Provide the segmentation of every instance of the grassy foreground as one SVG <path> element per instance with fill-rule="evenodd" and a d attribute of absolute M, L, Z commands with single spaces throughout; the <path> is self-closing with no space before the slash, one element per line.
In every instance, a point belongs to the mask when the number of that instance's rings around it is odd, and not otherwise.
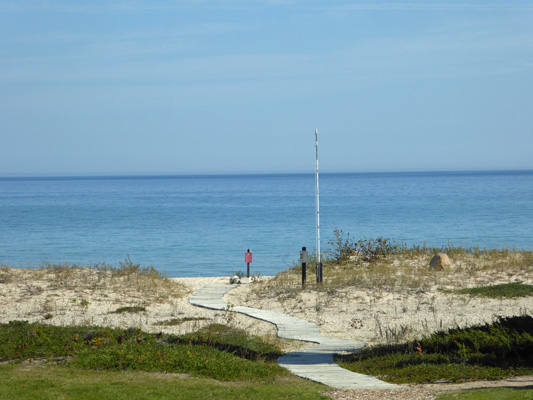
<path fill-rule="evenodd" d="M 276 346 L 238 330 L 219 325 L 214 325 L 191 334 L 179 336 L 146 333 L 138 329 L 115 329 L 91 326 L 58 327 L 44 324 L 33 324 L 23 321 L 13 321 L 7 324 L 0 324 L 0 372 L 3 381 L 0 387 L 0 399 L 55 399 L 59 398 L 78 399 L 169 399 L 204 399 L 208 398 L 225 399 L 326 399 L 321 393 L 327 389 L 323 386 L 293 376 L 275 362 L 282 352 Z"/>
<path fill-rule="evenodd" d="M 185 399 L 189 400 L 218 399 L 222 400 L 247 399 L 306 399 L 311 400 L 330 399 L 320 393 L 326 391 L 326 387 L 292 376 L 279 377 L 268 383 L 246 381 L 222 382 L 205 378 L 196 378 L 184 375 L 130 371 L 83 371 L 73 368 L 54 366 L 34 366 L 16 364 L 0 365 L 0 374 L 2 381 L 0 388 L 0 398 L 16 400 L 50 400 L 65 399 L 82 400 L 93 399 L 97 400 L 148 399 Z"/>
<path fill-rule="evenodd" d="M 244 332 L 221 325 L 213 325 L 196 333 L 180 336 L 147 333 L 135 328 L 125 329 L 118 329 L 84 326 L 60 327 L 43 324 L 31 324 L 24 321 L 13 321 L 7 324 L 0 324 L 0 361 L 18 361 L 38 359 L 57 360 L 66 365 L 82 369 L 103 370 L 122 370 L 158 372 L 185 373 L 226 381 L 238 380 L 255 381 L 271 381 L 278 377 L 287 376 L 289 372 L 277 365 L 276 360 L 282 354 L 278 348 Z"/>

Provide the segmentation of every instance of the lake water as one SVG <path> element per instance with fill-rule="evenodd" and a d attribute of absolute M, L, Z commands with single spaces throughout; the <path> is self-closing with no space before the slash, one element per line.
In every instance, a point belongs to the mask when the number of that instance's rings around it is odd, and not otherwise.
<path fill-rule="evenodd" d="M 16 267 L 33 267 L 48 263 L 75 263 L 86 265 L 104 262 L 115 265 L 129 256 L 133 262 L 146 266 L 151 265 L 170 276 L 209 276 L 228 275 L 235 271 L 247 271 L 243 253 L 249 248 L 253 251 L 252 274 L 272 275 L 293 265 L 303 245 L 311 251 L 316 248 L 315 174 L 280 175 L 161 176 L 139 177 L 43 178 L 0 178 L 0 264 Z M 410 245 L 446 246 L 451 244 L 471 247 L 533 249 L 533 171 L 498 171 L 486 172 L 388 173 L 320 174 L 320 191 L 321 249 L 327 250 L 329 241 L 334 239 L 333 230 L 337 227 L 356 239 L 383 236 Z"/>

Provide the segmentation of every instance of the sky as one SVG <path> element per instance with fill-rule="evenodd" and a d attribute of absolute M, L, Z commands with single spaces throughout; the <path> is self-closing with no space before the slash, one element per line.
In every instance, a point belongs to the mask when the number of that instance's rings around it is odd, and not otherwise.
<path fill-rule="evenodd" d="M 326 172 L 356 172 L 533 169 L 533 1 L 475 1 L 203 0 L 130 0 L 118 1 L 44 0 L 0 1 L 0 176 L 256 173 L 315 172 L 315 129 L 318 129 L 320 170 Z"/>

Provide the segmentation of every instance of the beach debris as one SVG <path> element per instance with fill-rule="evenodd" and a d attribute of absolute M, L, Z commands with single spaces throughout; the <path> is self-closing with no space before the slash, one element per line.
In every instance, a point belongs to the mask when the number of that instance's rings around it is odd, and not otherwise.
<path fill-rule="evenodd" d="M 431 269 L 438 270 L 445 270 L 452 269 L 454 268 L 454 264 L 447 254 L 443 253 L 437 253 L 431 260 L 429 265 Z"/>
<path fill-rule="evenodd" d="M 236 275 L 234 275 L 234 276 L 230 278 L 230 284 L 247 284 L 251 283 L 251 279 L 246 277 L 240 277 Z"/>

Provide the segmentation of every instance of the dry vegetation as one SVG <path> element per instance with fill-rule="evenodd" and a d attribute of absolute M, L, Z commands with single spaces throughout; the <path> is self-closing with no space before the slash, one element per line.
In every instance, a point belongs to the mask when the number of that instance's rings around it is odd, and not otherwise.
<path fill-rule="evenodd" d="M 49 265 L 34 269 L 17 269 L 4 266 L 0 267 L 0 322 L 23 320 L 62 326 L 85 325 L 94 325 L 113 328 L 127 328 L 134 327 L 150 332 L 161 332 L 171 334 L 183 334 L 196 331 L 214 323 L 229 324 L 233 327 L 245 329 L 252 333 L 261 334 L 277 343 L 275 327 L 265 322 L 254 320 L 230 311 L 216 311 L 199 308 L 189 304 L 188 296 L 204 285 L 211 283 L 227 283 L 229 278 L 166 278 L 150 267 L 143 268 L 126 260 L 116 268 L 104 264 L 86 268 L 74 265 Z"/>
<path fill-rule="evenodd" d="M 403 250 L 368 261 L 352 256 L 339 264 L 331 258 L 324 265 L 324 282 L 318 286 L 314 281 L 314 270 L 310 267 L 305 289 L 301 284 L 301 269 L 297 267 L 285 271 L 270 279 L 264 278 L 250 285 L 243 285 L 226 295 L 227 303 L 280 311 L 317 324 L 323 334 L 371 343 L 394 343 L 445 329 L 492 322 L 497 316 L 532 314 L 533 306 L 532 297 L 486 299 L 453 291 L 457 289 L 516 282 L 533 283 L 533 251 L 487 251 L 456 249 L 446 249 L 455 264 L 454 270 L 432 271 L 428 266 L 433 253 L 419 249 Z M 227 283 L 226 278 L 193 278 L 169 279 L 159 275 L 153 268 L 143 269 L 127 260 L 116 269 L 105 265 L 88 268 L 67 265 L 28 269 L 0 268 L 0 322 L 23 320 L 61 325 L 78 325 L 85 324 L 118 327 L 134 326 L 145 330 L 179 334 L 193 331 L 214 323 L 222 323 L 275 337 L 275 326 L 227 311 L 212 311 L 191 306 L 186 298 L 206 283 Z"/>
<path fill-rule="evenodd" d="M 103 324 L 116 325 L 108 314 L 121 307 L 152 307 L 157 308 L 172 307 L 176 301 L 188 295 L 189 292 L 186 287 L 161 276 L 152 268 L 143 269 L 127 260 L 118 268 L 113 268 L 104 264 L 89 268 L 70 265 L 52 265 L 35 269 L 14 269 L 3 266 L 0 270 L 0 307 L 0 321 L 5 322 L 16 319 L 22 319 L 34 322 L 44 319 L 58 325 L 93 324 Z M 92 309 L 99 309 L 99 316 L 92 313 Z"/>
<path fill-rule="evenodd" d="M 495 317 L 528 314 L 533 311 L 532 297 L 513 299 L 489 299 L 453 292 L 458 289 L 516 282 L 527 284 L 533 283 L 533 252 L 519 251 L 488 251 L 447 249 L 455 264 L 455 268 L 443 271 L 436 271 L 429 268 L 429 262 L 434 253 L 419 250 L 403 251 L 377 258 L 368 263 L 352 256 L 339 265 L 330 260 L 324 265 L 323 284 L 314 283 L 314 268 L 307 272 L 308 280 L 304 289 L 301 283 L 301 268 L 297 267 L 281 273 L 267 282 L 253 285 L 253 289 L 241 288 L 231 293 L 228 298 L 231 302 L 258 308 L 271 308 L 316 323 L 324 334 L 358 340 L 370 343 L 395 343 L 439 330 L 493 321 Z"/>

